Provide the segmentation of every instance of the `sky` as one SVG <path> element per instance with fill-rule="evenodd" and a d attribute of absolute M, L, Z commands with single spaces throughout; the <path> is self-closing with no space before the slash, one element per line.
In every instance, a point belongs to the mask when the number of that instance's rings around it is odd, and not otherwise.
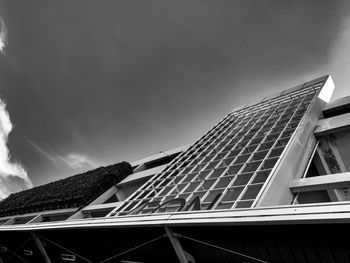
<path fill-rule="evenodd" d="M 0 48 L 4 45 L 0 58 L 0 199 L 12 192 L 60 179 L 89 169 L 122 161 L 133 161 L 165 150 L 192 143 L 236 106 L 240 106 L 317 77 L 331 73 L 336 84 L 335 98 L 349 94 L 350 46 L 350 1 L 265 1 L 237 0 L 225 1 L 168 1 L 62 0 L 58 1 L 42 0 L 0 0 Z"/>

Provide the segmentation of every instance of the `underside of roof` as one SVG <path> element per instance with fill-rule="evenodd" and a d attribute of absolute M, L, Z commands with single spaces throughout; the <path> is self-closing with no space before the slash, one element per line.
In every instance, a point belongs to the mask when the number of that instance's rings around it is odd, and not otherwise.
<path fill-rule="evenodd" d="M 227 263 L 231 262 L 308 263 L 337 263 L 350 262 L 350 240 L 341 238 L 339 233 L 347 233 L 350 229 L 350 224 L 327 225 L 318 224 L 314 225 L 284 225 L 270 226 L 266 225 L 244 226 L 213 226 L 191 227 L 172 227 L 171 231 L 181 243 L 184 251 L 197 262 L 204 263 L 220 262 Z M 137 228 L 121 228 L 65 230 L 57 231 L 41 231 L 36 234 L 41 240 L 46 252 L 50 257 L 51 262 L 98 262 L 102 263 L 121 262 L 179 262 L 175 252 L 167 235 L 164 227 L 139 227 Z M 40 253 L 30 232 L 13 232 L 9 233 L 2 233 L 0 237 L 0 257 L 6 262 L 24 262 L 37 263 L 44 262 Z M 62 260 L 62 258 L 69 258 L 75 260 Z"/>

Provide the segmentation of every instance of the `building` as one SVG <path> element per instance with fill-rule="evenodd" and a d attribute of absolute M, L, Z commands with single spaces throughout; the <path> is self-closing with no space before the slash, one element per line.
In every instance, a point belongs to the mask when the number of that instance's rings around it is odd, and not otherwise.
<path fill-rule="evenodd" d="M 11 195 L 0 203 L 0 258 L 5 262 L 217 262 L 350 262 L 350 241 L 341 237 L 346 235 L 350 221 L 350 131 L 350 96 L 330 102 L 335 87 L 331 76 L 324 76 L 262 99 L 258 102 L 234 109 L 209 131 L 191 145 L 160 153 L 132 163 L 122 163 L 104 167 L 49 184 Z"/>

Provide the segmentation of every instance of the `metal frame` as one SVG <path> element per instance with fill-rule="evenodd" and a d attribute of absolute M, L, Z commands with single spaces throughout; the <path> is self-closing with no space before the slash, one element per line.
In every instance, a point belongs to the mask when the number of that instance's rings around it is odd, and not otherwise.
<path fill-rule="evenodd" d="M 111 212 L 110 216 L 123 212 L 129 211 L 146 201 L 150 202 L 141 212 L 148 213 L 154 210 L 157 203 L 164 202 L 172 198 L 183 197 L 189 202 L 199 195 L 203 204 L 208 205 L 213 199 L 216 193 L 222 194 L 218 201 L 212 209 L 249 207 L 257 205 L 256 198 L 265 186 L 267 181 L 260 181 L 256 184 L 254 180 L 261 169 L 270 162 L 278 162 L 280 154 L 275 155 L 270 159 L 272 151 L 284 137 L 287 143 L 302 119 L 310 104 L 327 79 L 323 79 L 323 82 L 317 82 L 308 87 L 302 87 L 293 91 L 251 106 L 245 107 L 229 114 L 211 130 L 190 147 L 171 162 L 166 169 L 154 176 L 125 201 L 123 205 Z M 265 156 L 261 159 L 253 160 L 269 139 L 272 143 L 267 149 Z M 225 196 L 231 196 L 230 189 L 240 191 L 239 195 L 230 203 L 225 202 Z M 251 175 L 248 181 L 241 185 L 237 184 L 239 178 L 247 177 Z M 248 170 L 250 165 L 257 166 L 252 171 Z M 271 169 L 275 166 L 271 164 L 268 168 L 272 175 Z M 176 211 L 177 207 L 169 207 L 170 210 Z M 231 173 L 236 166 L 241 168 Z M 212 180 L 211 187 L 205 186 Z M 279 131 L 278 127 L 279 123 L 283 123 Z M 202 178 L 202 172 L 207 172 Z M 273 134 L 273 130 L 279 132 Z M 223 207 L 219 206 L 223 202 Z"/>

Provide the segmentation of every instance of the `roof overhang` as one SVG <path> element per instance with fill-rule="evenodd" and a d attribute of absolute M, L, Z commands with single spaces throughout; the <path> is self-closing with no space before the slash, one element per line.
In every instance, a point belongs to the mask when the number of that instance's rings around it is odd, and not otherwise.
<path fill-rule="evenodd" d="M 237 209 L 229 211 L 212 211 L 180 212 L 168 214 L 161 214 L 126 216 L 121 216 L 105 218 L 88 219 L 53 222 L 37 223 L 22 225 L 7 225 L 0 226 L 0 231 L 23 231 L 44 230 L 67 229 L 114 228 L 141 227 L 174 226 L 189 226 L 212 225 L 260 225 L 267 224 L 271 225 L 280 224 L 291 224 L 340 223 L 350 223 L 350 202 L 340 202 L 336 203 L 327 203 L 273 207 L 242 209 Z"/>

